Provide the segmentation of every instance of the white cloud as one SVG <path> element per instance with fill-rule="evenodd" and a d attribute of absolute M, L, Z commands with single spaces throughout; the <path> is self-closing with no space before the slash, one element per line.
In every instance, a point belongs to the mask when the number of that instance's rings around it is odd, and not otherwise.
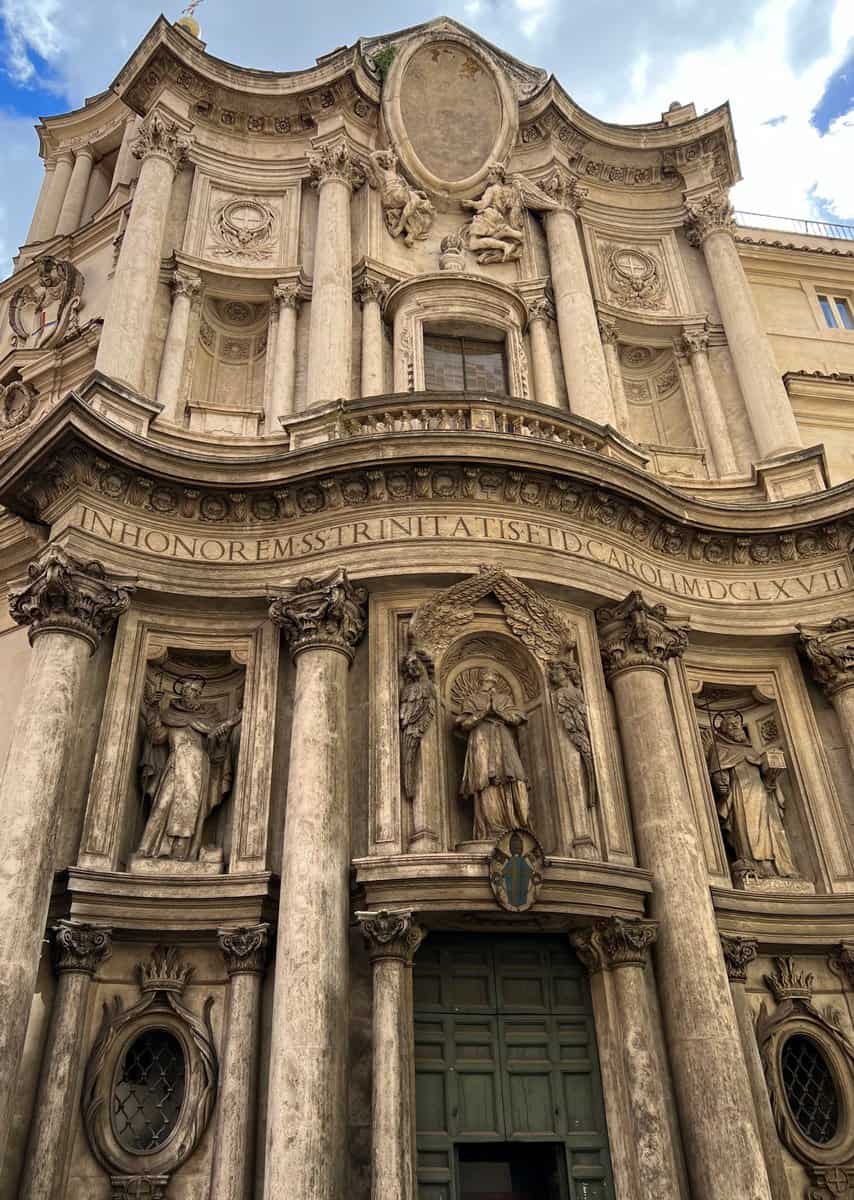
<path fill-rule="evenodd" d="M 61 53 L 65 44 L 60 0 L 1 0 L 0 8 L 6 35 L 6 58 L 3 66 L 14 81 L 21 83 L 31 82 L 36 74 L 30 55 L 33 50 L 42 58 L 52 63 Z"/>
<path fill-rule="evenodd" d="M 553 7 L 553 0 L 514 0 L 516 8 L 521 16 L 519 26 L 524 36 L 529 39 L 535 38 L 539 33 L 544 23 L 551 14 Z"/>
<path fill-rule="evenodd" d="M 5 278 L 11 273 L 12 266 L 11 259 L 25 235 L 27 222 L 34 209 L 37 193 L 43 174 L 42 164 L 36 153 L 37 144 L 32 121 L 0 111 L 0 143 L 3 147 L 4 174 L 0 194 L 0 279 Z"/>

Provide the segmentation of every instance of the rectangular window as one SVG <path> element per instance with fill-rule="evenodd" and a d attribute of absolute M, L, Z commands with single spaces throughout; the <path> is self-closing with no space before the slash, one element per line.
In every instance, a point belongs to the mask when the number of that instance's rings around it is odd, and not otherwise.
<path fill-rule="evenodd" d="M 832 329 L 841 328 L 847 331 L 854 331 L 854 316 L 849 298 L 817 293 L 817 298 L 827 327 Z"/>
<path fill-rule="evenodd" d="M 837 323 L 833 307 L 829 299 L 826 295 L 818 294 L 817 298 L 825 319 L 826 325 L 830 328 L 837 328 Z"/>
<path fill-rule="evenodd" d="M 843 328 L 847 330 L 854 330 L 854 318 L 852 318 L 852 312 L 848 299 L 836 297 L 834 299 L 839 320 Z"/>
<path fill-rule="evenodd" d="M 501 342 L 424 334 L 425 385 L 427 390 L 434 391 L 494 393 L 508 395 L 508 386 L 504 348 Z"/>

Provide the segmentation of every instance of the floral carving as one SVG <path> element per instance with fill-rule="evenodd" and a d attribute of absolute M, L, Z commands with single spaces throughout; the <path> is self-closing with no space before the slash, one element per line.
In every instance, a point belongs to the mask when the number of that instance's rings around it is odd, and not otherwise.
<path fill-rule="evenodd" d="M 132 589 L 125 586 L 114 586 L 99 562 L 82 563 L 58 546 L 51 546 L 28 567 L 29 582 L 26 587 L 12 592 L 9 598 L 11 615 L 18 624 L 29 626 L 29 641 L 46 632 L 58 631 L 81 637 L 95 650 L 103 635 L 129 606 Z"/>
<path fill-rule="evenodd" d="M 352 660 L 357 645 L 365 631 L 367 620 L 367 590 L 352 584 L 345 570 L 339 568 L 321 579 L 303 578 L 293 587 L 278 595 L 271 597 L 270 618 L 281 627 L 294 657 L 306 649 L 323 647 L 340 651 Z"/>
<path fill-rule="evenodd" d="M 758 952 L 758 943 L 754 940 L 735 936 L 721 935 L 721 944 L 728 977 L 731 982 L 746 982 L 747 970 L 750 963 L 756 959 Z"/>
<path fill-rule="evenodd" d="M 663 669 L 668 659 L 681 656 L 687 646 L 687 629 L 668 624 L 666 608 L 661 604 L 649 605 L 639 591 L 633 591 L 618 605 L 600 608 L 596 613 L 600 647 L 606 674 L 610 678 L 620 671 L 635 667 Z"/>
<path fill-rule="evenodd" d="M 265 969 L 270 949 L 270 929 L 269 924 L 264 923 L 253 926 L 218 930 L 218 939 L 228 975 L 243 973 L 262 974 Z"/>
<path fill-rule="evenodd" d="M 269 205 L 257 198 L 233 197 L 218 207 L 211 220 L 211 226 L 215 237 L 219 244 L 212 253 L 219 256 L 232 255 L 255 261 L 271 258 L 274 250 L 277 215 Z"/>
<path fill-rule="evenodd" d="M 811 666 L 815 678 L 829 698 L 848 687 L 854 685 L 854 618 L 841 616 L 831 621 L 828 625 L 821 627 L 798 626 L 801 649 Z"/>
<path fill-rule="evenodd" d="M 131 152 L 135 158 L 140 159 L 156 156 L 163 158 L 177 171 L 183 166 L 191 147 L 191 138 L 172 120 L 156 109 L 148 115 L 131 145 Z"/>
<path fill-rule="evenodd" d="M 390 149 L 373 151 L 369 157 L 367 168 L 367 177 L 372 187 L 379 191 L 386 227 L 392 238 L 402 237 L 407 247 L 412 247 L 415 241 L 425 239 L 435 219 L 435 209 L 424 191 L 411 187 L 400 171 L 398 158 L 394 151 Z"/>
<path fill-rule="evenodd" d="M 99 963 L 110 957 L 112 950 L 110 930 L 88 924 L 64 920 L 60 920 L 51 928 L 54 968 L 57 974 L 68 972 L 75 972 L 93 975 Z"/>
<path fill-rule="evenodd" d="M 415 921 L 411 910 L 380 910 L 375 912 L 357 912 L 355 916 L 361 928 L 365 945 L 372 962 L 381 959 L 398 959 L 404 962 L 411 963 L 418 948 L 426 935 L 426 931 Z"/>
<path fill-rule="evenodd" d="M 591 927 L 573 932 L 570 936 L 572 943 L 582 962 L 590 973 L 627 966 L 643 967 L 647 960 L 649 949 L 657 938 L 658 922 L 641 918 L 625 918 L 617 916 L 595 922 Z"/>
<path fill-rule="evenodd" d="M 351 190 L 355 190 L 365 182 L 365 172 L 360 162 L 352 155 L 348 142 L 342 138 L 334 142 L 322 144 L 308 155 L 309 171 L 315 186 L 319 187 L 330 180 L 337 180 L 346 184 Z"/>
<path fill-rule="evenodd" d="M 28 349 L 43 349 L 61 342 L 79 331 L 78 314 L 85 281 L 83 275 L 70 261 L 44 256 L 35 262 L 37 277 L 35 283 L 27 283 L 14 291 L 9 302 L 9 322 L 13 332 L 13 347 Z"/>
<path fill-rule="evenodd" d="M 184 296 L 191 300 L 198 294 L 201 288 L 201 277 L 197 273 L 177 268 L 171 278 L 173 297 Z"/>
<path fill-rule="evenodd" d="M 717 191 L 706 194 L 688 206 L 685 225 L 689 242 L 696 247 L 700 247 L 707 237 L 719 232 L 733 235 L 735 227 L 734 211 L 725 192 Z"/>

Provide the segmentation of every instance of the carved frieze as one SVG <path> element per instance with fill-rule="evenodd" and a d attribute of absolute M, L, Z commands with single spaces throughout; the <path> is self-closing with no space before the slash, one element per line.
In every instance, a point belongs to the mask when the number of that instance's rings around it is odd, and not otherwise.
<path fill-rule="evenodd" d="M 354 913 L 361 929 L 366 949 L 372 962 L 382 959 L 397 959 L 406 963 L 411 963 L 418 948 L 426 935 L 426 931 L 415 921 L 412 910 L 380 910 Z"/>
<path fill-rule="evenodd" d="M 637 667 L 663 669 L 668 660 L 682 655 L 688 644 L 687 629 L 668 623 L 666 607 L 661 604 L 648 604 L 639 591 L 633 591 L 620 604 L 597 609 L 596 616 L 600 648 L 606 675 L 609 679 L 621 671 Z"/>
<path fill-rule="evenodd" d="M 352 583 L 345 570 L 339 568 L 321 579 L 304 578 L 286 591 L 272 597 L 269 612 L 271 620 L 281 627 L 294 657 L 306 649 L 326 648 L 342 652 L 351 660 L 367 626 L 367 592 L 365 588 Z"/>
<path fill-rule="evenodd" d="M 10 298 L 8 316 L 13 335 L 12 340 L 13 348 L 28 349 L 45 349 L 59 344 L 79 332 L 78 313 L 85 281 L 83 275 L 70 261 L 44 256 L 36 261 L 37 280 L 15 290 Z"/>
<path fill-rule="evenodd" d="M 29 582 L 25 587 L 10 593 L 9 601 L 12 618 L 19 624 L 29 626 L 29 638 L 32 643 L 41 633 L 56 631 L 83 638 L 95 650 L 102 636 L 129 606 L 132 588 L 114 585 L 99 562 L 81 562 L 57 546 L 50 546 L 28 568 Z"/>

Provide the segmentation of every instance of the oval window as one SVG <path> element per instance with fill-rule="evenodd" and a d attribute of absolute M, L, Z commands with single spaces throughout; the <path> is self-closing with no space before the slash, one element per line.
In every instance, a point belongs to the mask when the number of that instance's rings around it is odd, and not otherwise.
<path fill-rule="evenodd" d="M 823 1145 L 831 1142 L 837 1133 L 839 1122 L 839 1100 L 832 1072 L 822 1049 L 813 1039 L 802 1035 L 791 1035 L 783 1045 L 781 1058 L 782 1078 L 789 1109 L 801 1133 L 815 1143 Z"/>
<path fill-rule="evenodd" d="M 137 1036 L 126 1048 L 112 1102 L 112 1121 L 115 1134 L 121 1146 L 130 1153 L 154 1153 L 164 1145 L 174 1131 L 183 1103 L 185 1091 L 186 1063 L 182 1043 L 171 1033 L 162 1029 L 149 1029 Z"/>

